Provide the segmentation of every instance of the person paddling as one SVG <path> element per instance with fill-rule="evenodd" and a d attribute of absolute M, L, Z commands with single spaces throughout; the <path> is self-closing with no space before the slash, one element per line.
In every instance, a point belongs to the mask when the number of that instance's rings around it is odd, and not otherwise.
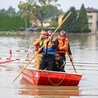
<path fill-rule="evenodd" d="M 70 56 L 70 60 L 71 62 L 73 60 L 72 56 L 72 52 L 71 51 L 69 41 L 67 37 L 66 39 L 66 32 L 63 30 L 61 30 L 58 37 L 57 37 L 55 41 L 57 44 L 58 45 L 56 53 L 63 57 L 66 62 L 66 55 L 68 52 Z"/>
<path fill-rule="evenodd" d="M 53 71 L 54 61 L 55 61 L 54 58 L 56 53 L 56 45 L 54 44 L 53 38 L 51 37 L 52 31 L 50 30 L 46 32 L 47 37 L 48 41 L 46 40 L 46 42 L 44 41 L 46 44 L 44 46 L 42 50 L 42 53 L 43 53 L 42 61 L 39 68 L 40 70 L 43 70 L 46 69 L 46 70 L 50 70 Z M 47 43 L 46 42 L 47 42 Z"/>
<path fill-rule="evenodd" d="M 38 38 L 33 42 L 33 46 L 35 46 L 35 50 L 34 55 L 38 52 L 38 49 L 42 46 L 44 41 L 46 38 L 46 32 L 45 31 L 41 31 L 39 38 Z M 42 54 L 43 53 L 39 52 L 34 59 L 34 64 L 36 69 L 38 70 L 41 62 L 42 60 Z"/>
<path fill-rule="evenodd" d="M 67 53 L 69 57 L 70 55 L 70 61 L 73 62 L 72 53 L 70 47 L 69 41 L 67 37 L 66 39 L 66 32 L 63 30 L 61 30 L 58 37 L 57 37 L 55 41 L 57 44 L 57 46 L 56 53 L 60 55 L 61 58 L 62 56 L 65 63 L 66 65 L 66 55 Z M 61 71 L 65 71 L 64 70 L 65 65 L 61 68 L 63 69 L 60 69 Z M 54 70 L 56 71 L 57 70 L 58 71 L 59 70 L 57 67 L 56 70 L 54 66 Z M 62 60 L 62 62 L 63 62 L 63 61 Z M 59 66 L 60 66 L 60 65 L 59 64 Z"/>

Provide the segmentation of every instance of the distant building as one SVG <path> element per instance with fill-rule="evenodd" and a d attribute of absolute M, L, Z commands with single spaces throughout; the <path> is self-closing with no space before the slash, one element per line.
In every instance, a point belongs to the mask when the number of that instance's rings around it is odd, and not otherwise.
<path fill-rule="evenodd" d="M 91 8 L 89 7 L 87 8 L 86 9 L 88 20 L 90 30 L 91 28 L 92 33 L 98 33 L 98 9 L 94 9 L 92 6 Z"/>
<path fill-rule="evenodd" d="M 44 28 L 50 26 L 51 20 L 52 22 L 52 17 L 48 17 L 50 18 L 44 20 L 43 25 Z M 38 19 L 37 23 L 38 21 L 38 26 L 41 26 L 41 24 Z"/>

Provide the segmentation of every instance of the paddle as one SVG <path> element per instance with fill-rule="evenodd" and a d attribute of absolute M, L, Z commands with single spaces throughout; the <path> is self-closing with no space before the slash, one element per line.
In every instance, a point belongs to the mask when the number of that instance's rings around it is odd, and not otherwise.
<path fill-rule="evenodd" d="M 73 68 L 76 73 L 77 73 L 76 69 L 74 65 L 73 60 L 71 60 L 71 56 L 70 56 L 69 52 L 67 52 L 68 56 L 69 57 Z"/>
<path fill-rule="evenodd" d="M 12 83 L 17 79 L 26 68 L 31 62 L 39 52 L 40 50 L 31 58 L 31 59 L 22 69 L 20 72 L 16 77 Z M 61 23 L 52 34 L 51 37 L 53 36 L 60 27 L 71 14 L 71 12 L 70 12 Z M 47 42 L 40 48 L 41 50 L 48 41 L 47 39 Z"/>

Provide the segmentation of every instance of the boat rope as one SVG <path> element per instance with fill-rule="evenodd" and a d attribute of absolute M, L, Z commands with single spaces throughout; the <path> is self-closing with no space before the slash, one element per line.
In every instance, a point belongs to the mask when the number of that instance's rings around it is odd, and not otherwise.
<path fill-rule="evenodd" d="M 65 72 L 64 76 L 59 83 L 53 83 L 51 80 L 47 71 L 42 71 L 43 73 L 46 72 L 50 83 L 55 86 L 56 86 L 60 85 L 63 81 L 66 75 L 66 74 Z"/>

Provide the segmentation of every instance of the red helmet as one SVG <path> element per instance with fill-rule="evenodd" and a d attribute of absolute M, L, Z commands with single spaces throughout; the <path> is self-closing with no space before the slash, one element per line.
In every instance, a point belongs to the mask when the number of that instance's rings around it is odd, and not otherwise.
<path fill-rule="evenodd" d="M 47 36 L 51 35 L 53 32 L 52 30 L 48 30 L 46 33 Z"/>
<path fill-rule="evenodd" d="M 66 36 L 66 32 L 63 30 L 61 31 L 60 32 L 60 36 Z"/>

